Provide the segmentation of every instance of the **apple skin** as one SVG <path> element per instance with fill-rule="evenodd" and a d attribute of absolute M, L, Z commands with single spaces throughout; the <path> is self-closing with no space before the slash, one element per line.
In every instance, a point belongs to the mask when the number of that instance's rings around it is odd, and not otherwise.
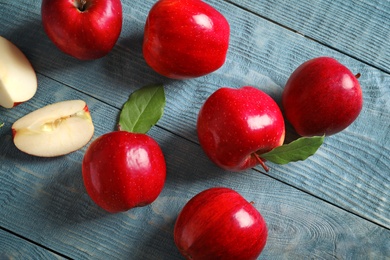
<path fill-rule="evenodd" d="M 257 259 L 265 246 L 268 234 L 266 223 L 258 210 L 238 193 L 232 189 L 221 187 L 215 187 L 203 191 L 192 198 L 183 208 L 179 214 L 174 227 L 174 240 L 176 245 L 183 256 L 187 259 L 197 260 L 218 259 L 231 260 L 246 259 L 244 260 Z"/>
<path fill-rule="evenodd" d="M 146 21 L 144 31 L 143 54 L 148 65 L 158 73 L 169 78 L 178 79 L 182 79 L 199 77 L 210 73 L 221 67 L 225 61 L 229 43 L 230 29 L 229 23 L 223 15 L 211 6 L 206 3 L 199 0 L 160 0 L 151 8 Z"/>
<path fill-rule="evenodd" d="M 283 116 L 277 103 L 268 95 L 262 91 L 252 86 L 245 86 L 238 89 L 223 87 L 214 92 L 206 101 L 200 109 L 197 122 L 197 127 L 198 137 L 200 144 L 207 155 L 214 163 L 224 169 L 232 171 L 239 171 L 254 167 L 259 163 L 265 167 L 261 158 L 261 154 L 269 151 L 283 144 L 285 136 L 285 126 Z"/>
<path fill-rule="evenodd" d="M 109 53 L 116 43 L 122 28 L 122 6 L 120 0 L 42 0 L 41 13 L 43 26 L 46 33 L 51 40 L 61 51 L 81 60 L 89 60 L 101 58 Z"/>
<path fill-rule="evenodd" d="M 286 119 L 289 121 L 299 135 L 304 136 L 312 136 L 333 135 L 343 130 L 347 127 L 358 117 L 363 105 L 362 91 L 359 83 L 356 76 L 345 66 L 332 57 L 319 57 L 307 61 L 300 65 L 290 76 L 285 86 L 282 97 L 282 102 L 285 112 Z"/>
<path fill-rule="evenodd" d="M 88 148 L 84 156 L 82 164 L 82 172 L 84 184 L 89 195 L 94 202 L 102 208 L 109 212 L 114 213 L 128 210 L 132 208 L 145 206 L 152 203 L 159 195 L 163 189 L 166 177 L 166 163 L 162 152 L 157 142 L 148 135 L 139 133 L 132 133 L 124 131 L 115 131 L 103 135 L 94 140 Z"/>

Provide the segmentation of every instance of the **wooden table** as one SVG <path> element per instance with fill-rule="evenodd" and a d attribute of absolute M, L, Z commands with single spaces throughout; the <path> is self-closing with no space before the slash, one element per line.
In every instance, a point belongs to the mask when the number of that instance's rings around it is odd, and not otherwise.
<path fill-rule="evenodd" d="M 147 66 L 141 52 L 144 22 L 154 0 L 123 0 L 123 30 L 116 46 L 109 55 L 99 60 L 82 62 L 60 52 L 50 41 L 42 29 L 39 0 L 0 0 L 0 35 L 12 41 L 27 55 L 37 73 L 39 88 L 33 99 L 12 109 L 0 108 L 0 118 L 5 124 L 0 130 L 0 259 L 182 259 L 173 241 L 173 226 L 179 211 L 192 196 L 209 187 L 224 186 L 237 190 L 249 201 L 253 201 L 268 223 L 269 235 L 266 247 L 259 259 L 390 259 L 390 1 L 384 0 L 343 1 L 339 0 L 301 1 L 241 0 L 206 0 L 227 17 L 231 27 L 231 38 L 227 61 L 221 69 L 204 77 L 182 81 L 168 79 L 158 75 Z M 215 166 L 205 155 L 198 142 L 195 125 L 199 108 L 210 94 L 222 86 L 238 87 L 250 84 L 264 90 L 279 102 L 286 81 L 295 68 L 308 59 L 324 55 L 334 57 L 347 66 L 355 73 L 361 73 L 360 82 L 363 88 L 364 106 L 359 118 L 343 132 L 326 138 L 325 142 L 315 155 L 304 161 L 281 166 L 270 164 L 271 169 L 267 174 L 259 167 L 239 173 L 227 172 Z M 117 214 L 107 213 L 94 204 L 86 193 L 81 176 L 81 163 L 86 147 L 68 155 L 55 158 L 40 158 L 27 155 L 16 149 L 12 141 L 11 125 L 14 121 L 33 110 L 54 102 L 71 99 L 84 99 L 89 106 L 95 125 L 94 139 L 115 129 L 118 113 L 130 94 L 141 86 L 163 82 L 166 94 L 167 103 L 163 117 L 149 133 L 161 145 L 167 161 L 167 179 L 164 189 L 157 200 L 148 206 Z M 291 127 L 286 134 L 291 135 Z"/>

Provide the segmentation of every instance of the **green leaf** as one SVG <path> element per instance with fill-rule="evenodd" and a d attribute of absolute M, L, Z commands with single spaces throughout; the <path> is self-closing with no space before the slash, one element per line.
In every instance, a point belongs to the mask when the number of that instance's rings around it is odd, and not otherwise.
<path fill-rule="evenodd" d="M 166 101 L 165 100 L 165 94 L 164 89 L 162 85 L 152 85 L 143 87 L 136 91 L 131 94 L 128 100 L 124 105 L 120 114 L 119 121 L 119 129 L 122 130 L 137 133 L 145 133 L 149 131 L 151 127 L 155 125 L 160 118 L 162 117 Z"/>
<path fill-rule="evenodd" d="M 4 122 L 0 122 L 0 128 L 4 126 Z"/>
<path fill-rule="evenodd" d="M 278 164 L 286 164 L 290 162 L 293 162 L 307 159 L 309 157 L 314 154 L 323 143 L 325 136 L 315 136 L 313 137 L 303 137 L 296 140 L 288 144 L 280 146 L 275 148 L 269 152 L 259 155 L 262 158 L 271 162 Z"/>

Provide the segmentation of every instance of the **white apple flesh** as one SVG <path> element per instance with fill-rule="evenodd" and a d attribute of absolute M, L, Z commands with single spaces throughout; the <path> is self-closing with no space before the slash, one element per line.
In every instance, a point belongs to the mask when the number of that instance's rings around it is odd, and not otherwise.
<path fill-rule="evenodd" d="M 94 126 L 87 106 L 85 102 L 81 100 L 68 100 L 45 106 L 26 115 L 15 122 L 12 127 L 14 144 L 20 150 L 28 154 L 43 157 L 53 157 L 67 154 L 81 148 L 87 144 L 93 136 L 94 130 Z"/>
<path fill-rule="evenodd" d="M 32 98 L 35 94 L 37 90 L 37 79 L 36 74 L 31 64 L 22 51 L 11 42 L 3 37 L 0 36 L 0 106 L 7 108 L 11 108 Z"/>

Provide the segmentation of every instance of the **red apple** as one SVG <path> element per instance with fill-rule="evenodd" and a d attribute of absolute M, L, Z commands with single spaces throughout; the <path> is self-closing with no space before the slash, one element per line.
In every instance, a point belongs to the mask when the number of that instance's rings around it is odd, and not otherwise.
<path fill-rule="evenodd" d="M 192 78 L 202 76 L 210 73 L 221 67 L 225 61 L 229 43 L 230 27 L 228 22 L 224 16 L 211 6 L 206 3 L 199 0 L 160 0 L 151 8 L 146 21 L 144 33 L 143 52 L 147 64 L 157 72 L 169 78 L 178 79 Z"/>
<path fill-rule="evenodd" d="M 305 62 L 294 71 L 286 83 L 282 98 L 282 101 L 286 117 L 295 129 L 297 133 L 303 136 L 312 136 L 331 135 L 340 132 L 351 124 L 358 116 L 362 108 L 363 101 L 361 88 L 357 79 L 360 75 L 355 75 L 346 67 L 333 58 L 329 57 L 318 57 Z"/>
<path fill-rule="evenodd" d="M 120 0 L 43 0 L 41 7 L 42 22 L 45 30 L 48 36 L 60 50 L 68 54 L 81 60 L 88 60 L 100 58 L 108 54 L 114 46 L 120 34 L 122 26 L 122 6 Z"/>
<path fill-rule="evenodd" d="M 159 195 L 163 188 L 166 176 L 166 163 L 162 152 L 157 142 L 146 134 L 136 133 L 132 133 L 125 131 L 117 131 L 105 134 L 99 137 L 91 143 L 86 152 L 82 164 L 82 173 L 84 182 L 87 192 L 94 202 L 102 208 L 111 213 L 125 211 L 135 207 L 139 207 L 147 205 L 153 202 Z"/>
<path fill-rule="evenodd" d="M 283 144 L 285 135 L 285 128 L 283 116 L 276 102 L 269 95 L 254 87 L 246 86 L 238 89 L 223 87 L 214 92 L 205 102 L 199 112 L 197 124 L 198 138 L 203 149 L 210 159 L 219 166 L 225 169 L 233 171 L 238 171 L 253 167 L 259 163 L 267 170 L 268 169 L 261 158 L 261 154 L 269 151 Z"/>
<path fill-rule="evenodd" d="M 174 229 L 174 240 L 176 245 L 183 256 L 187 259 L 195 260 L 199 259 L 204 260 L 213 260 L 218 259 L 231 260 L 243 259 L 247 260 L 256 259 L 260 254 L 266 244 L 267 236 L 267 228 L 266 223 L 258 210 L 254 207 L 252 203 L 247 202 L 241 195 L 232 189 L 220 187 L 216 187 L 201 192 L 191 199 L 184 207 L 177 218 Z"/>

